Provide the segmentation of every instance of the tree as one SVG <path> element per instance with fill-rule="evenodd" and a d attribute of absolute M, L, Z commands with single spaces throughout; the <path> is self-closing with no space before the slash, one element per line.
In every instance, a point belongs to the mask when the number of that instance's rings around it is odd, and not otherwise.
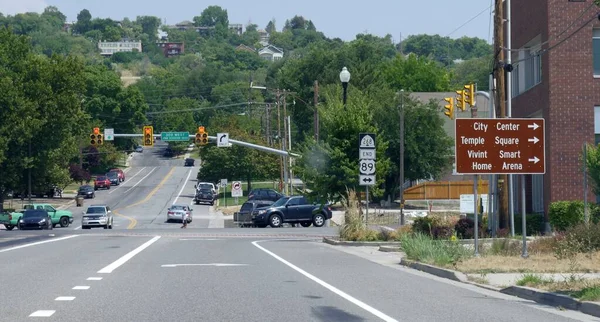
<path fill-rule="evenodd" d="M 77 21 L 73 27 L 74 32 L 75 32 L 82 35 L 86 33 L 92 29 L 92 25 L 91 24 L 92 16 L 88 9 L 84 9 L 80 11 L 80 12 L 77 16 Z"/>
<path fill-rule="evenodd" d="M 471 83 L 475 83 L 482 87 L 486 88 L 489 83 L 489 76 L 492 71 L 492 60 L 491 56 L 485 56 L 487 57 L 474 58 L 458 63 L 454 64 L 451 70 L 452 75 L 451 84 L 451 88 L 462 88 L 463 85 Z"/>
<path fill-rule="evenodd" d="M 386 80 L 391 88 L 398 90 L 404 89 L 405 91 L 418 92 L 441 92 L 450 90 L 450 77 L 448 72 L 434 61 L 422 56 L 418 56 L 414 54 L 409 54 L 407 58 L 397 55 L 393 60 L 382 67 L 382 72 Z"/>
<path fill-rule="evenodd" d="M 148 36 L 149 44 L 153 43 L 157 38 L 158 34 L 158 30 L 161 25 L 161 21 L 160 18 L 153 16 L 137 16 L 135 23 L 141 26 L 142 32 Z"/>
<path fill-rule="evenodd" d="M 277 31 L 276 28 L 276 24 L 275 19 L 272 19 L 267 25 L 265 29 L 266 32 L 270 34 L 271 34 Z"/>

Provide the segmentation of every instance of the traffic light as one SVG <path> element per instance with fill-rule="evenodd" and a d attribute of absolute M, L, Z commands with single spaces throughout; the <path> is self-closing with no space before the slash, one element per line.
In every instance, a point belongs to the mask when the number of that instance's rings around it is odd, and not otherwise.
<path fill-rule="evenodd" d="M 100 131 L 99 127 L 95 127 L 94 129 L 93 127 L 93 131 L 90 135 L 90 145 L 95 146 L 99 145 L 98 142 L 99 137 L 100 135 Z"/>
<path fill-rule="evenodd" d="M 153 127 L 151 126 L 144 126 L 143 129 L 143 146 L 151 147 L 154 145 L 153 134 Z"/>
<path fill-rule="evenodd" d="M 97 145 L 103 145 L 103 134 L 101 133 L 97 135 L 96 144 Z"/>
<path fill-rule="evenodd" d="M 443 113 L 451 119 L 455 118 L 454 117 L 454 98 L 452 97 L 448 97 L 443 99 L 449 104 L 447 104 L 443 107 L 447 110 Z"/>
<path fill-rule="evenodd" d="M 467 103 L 472 107 L 474 107 L 476 103 L 475 94 L 475 86 L 474 84 L 464 85 L 465 98 L 465 102 Z"/>
<path fill-rule="evenodd" d="M 464 90 L 460 90 L 455 92 L 459 95 L 456 98 L 456 107 L 457 107 L 463 111 L 465 111 L 466 107 L 466 97 L 465 99 L 466 91 Z"/>
<path fill-rule="evenodd" d="M 199 128 L 198 126 L 198 131 L 196 134 L 195 141 L 196 145 L 201 146 L 199 145 L 204 145 L 208 144 L 208 133 L 205 132 L 205 128 L 204 126 L 200 126 Z"/>

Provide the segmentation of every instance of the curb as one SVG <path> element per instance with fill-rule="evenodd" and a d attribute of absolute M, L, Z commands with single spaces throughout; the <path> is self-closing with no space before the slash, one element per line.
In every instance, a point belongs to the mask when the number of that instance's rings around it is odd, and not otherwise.
<path fill-rule="evenodd" d="M 401 252 L 400 248 L 395 246 L 380 246 L 379 249 L 380 252 Z"/>
<path fill-rule="evenodd" d="M 436 276 L 481 287 L 486 289 L 529 300 L 542 304 L 555 307 L 562 307 L 571 310 L 578 311 L 596 317 L 600 317 L 600 303 L 584 301 L 580 301 L 569 296 L 528 287 L 515 286 L 511 286 L 502 289 L 487 285 L 477 283 L 469 281 L 465 274 L 454 270 L 440 268 L 430 265 L 407 260 L 402 258 L 400 264 Z"/>
<path fill-rule="evenodd" d="M 323 237 L 323 242 L 327 244 L 341 246 L 395 246 L 399 247 L 401 243 L 397 242 L 389 242 L 377 241 L 373 242 L 353 241 L 341 241 L 326 237 Z"/>
<path fill-rule="evenodd" d="M 416 262 L 408 260 L 402 258 L 400 264 L 411 268 L 431 274 L 436 276 L 441 277 L 459 282 L 470 283 L 466 275 L 460 272 L 452 270 L 439 268 L 431 265 Z"/>

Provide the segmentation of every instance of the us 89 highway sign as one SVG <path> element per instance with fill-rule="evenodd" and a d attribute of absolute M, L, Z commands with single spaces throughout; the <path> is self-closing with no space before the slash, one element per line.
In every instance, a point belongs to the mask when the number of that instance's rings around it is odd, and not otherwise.
<path fill-rule="evenodd" d="M 375 160 L 365 159 L 359 161 L 359 170 L 360 174 L 365 175 L 371 175 L 375 173 L 376 171 Z"/>

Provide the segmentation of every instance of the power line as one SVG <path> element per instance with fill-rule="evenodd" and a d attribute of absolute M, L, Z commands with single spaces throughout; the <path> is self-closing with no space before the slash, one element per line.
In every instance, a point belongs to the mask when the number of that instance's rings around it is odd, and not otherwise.
<path fill-rule="evenodd" d="M 451 35 L 469 23 L 477 18 L 488 10 L 493 6 L 491 5 L 488 7 L 487 7 L 476 15 L 458 27 L 448 34 L 445 36 L 447 37 Z"/>
<path fill-rule="evenodd" d="M 192 112 L 204 110 L 208 110 L 218 108 L 234 107 L 239 106 L 247 106 L 249 102 L 245 102 L 243 103 L 235 103 L 231 104 L 221 105 L 206 107 L 195 108 L 191 109 L 187 109 L 168 111 L 166 111 L 146 112 L 146 115 L 165 114 L 171 113 Z M 250 104 L 259 105 L 267 104 L 269 103 L 264 103 L 250 102 Z"/>

